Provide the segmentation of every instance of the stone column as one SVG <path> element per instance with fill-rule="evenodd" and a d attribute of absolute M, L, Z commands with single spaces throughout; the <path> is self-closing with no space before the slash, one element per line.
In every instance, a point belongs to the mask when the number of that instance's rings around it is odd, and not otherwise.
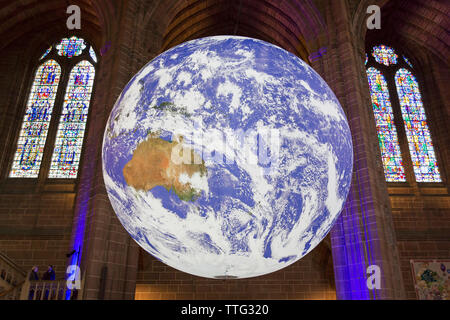
<path fill-rule="evenodd" d="M 104 38 L 106 46 L 99 63 L 95 85 L 95 93 L 92 101 L 87 136 L 83 158 L 80 181 L 78 186 L 72 235 L 72 245 L 71 249 L 79 251 L 79 264 L 81 268 L 81 275 L 85 275 L 85 283 L 83 299 L 134 299 L 138 262 L 139 248 L 123 227 L 112 209 L 104 184 L 102 170 L 102 150 L 103 134 L 109 114 L 122 90 L 135 73 L 142 67 L 147 57 L 143 53 L 142 46 L 144 31 L 140 26 L 140 18 L 145 12 L 145 1 L 139 0 L 118 1 L 114 16 L 109 16 L 103 29 L 108 31 Z M 73 264 L 76 258 L 72 258 L 67 264 Z"/>
<path fill-rule="evenodd" d="M 327 54 L 319 60 L 313 63 L 313 67 L 319 72 L 332 88 L 346 112 L 353 138 L 354 152 L 354 169 L 351 189 L 344 210 L 331 232 L 333 258 L 337 295 L 337 299 L 404 299 L 404 290 L 392 219 L 390 204 L 383 172 L 374 119 L 371 106 L 369 91 L 364 65 L 364 43 L 358 43 L 353 32 L 349 10 L 346 1 L 328 1 L 323 13 L 328 29 L 328 42 L 322 45 L 327 46 Z M 370 290 L 366 283 L 368 277 L 367 268 L 372 265 L 379 266 L 381 270 L 381 288 L 377 290 Z"/>

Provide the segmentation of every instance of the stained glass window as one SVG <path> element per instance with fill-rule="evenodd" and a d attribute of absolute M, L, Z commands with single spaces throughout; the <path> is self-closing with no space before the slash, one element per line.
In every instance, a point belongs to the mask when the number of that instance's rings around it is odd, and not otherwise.
<path fill-rule="evenodd" d="M 87 61 L 81 61 L 71 71 L 63 105 L 63 110 L 61 116 L 56 138 L 55 146 L 52 157 L 49 178 L 76 178 L 77 176 L 86 124 L 91 95 L 95 76 L 95 70 L 92 64 Z"/>
<path fill-rule="evenodd" d="M 373 110 L 376 122 L 379 142 L 386 180 L 389 182 L 402 182 L 406 181 L 405 171 L 403 166 L 400 148 L 396 128 L 394 124 L 394 117 L 386 81 L 383 75 L 375 68 L 372 67 L 367 69 L 370 90 Z"/>
<path fill-rule="evenodd" d="M 367 65 L 368 61 L 368 56 L 366 52 L 365 57 L 365 65 Z"/>
<path fill-rule="evenodd" d="M 403 54 L 403 58 L 406 63 L 412 68 L 413 68 L 413 66 L 409 59 L 405 56 Z"/>
<path fill-rule="evenodd" d="M 81 55 L 83 51 L 86 47 L 85 41 L 82 39 L 74 36 L 69 39 L 65 38 L 61 40 L 61 42 L 55 47 L 58 51 L 58 55 L 70 58 Z"/>
<path fill-rule="evenodd" d="M 415 175 L 417 182 L 441 182 L 440 175 L 433 146 L 429 129 L 427 124 L 426 117 L 418 84 L 416 79 L 409 70 L 403 68 L 398 70 L 395 76 L 395 80 L 401 108 L 407 138 Z"/>
<path fill-rule="evenodd" d="M 97 62 L 97 57 L 95 51 L 91 45 L 89 52 L 90 55 L 92 59 L 96 64 Z"/>
<path fill-rule="evenodd" d="M 51 47 L 47 49 L 45 53 L 43 54 L 39 60 L 41 60 L 45 58 L 50 52 L 52 49 L 52 45 Z"/>
<path fill-rule="evenodd" d="M 372 55 L 378 63 L 383 64 L 387 66 L 389 66 L 397 63 L 398 56 L 393 49 L 389 47 L 384 45 L 379 45 L 381 46 L 375 46 L 373 49 Z"/>
<path fill-rule="evenodd" d="M 28 99 L 26 111 L 22 125 L 12 166 L 9 176 L 15 178 L 37 178 L 39 174 L 43 153 L 56 96 L 61 74 L 61 69 L 58 63 L 53 60 L 48 60 L 37 69 L 30 94 Z"/>

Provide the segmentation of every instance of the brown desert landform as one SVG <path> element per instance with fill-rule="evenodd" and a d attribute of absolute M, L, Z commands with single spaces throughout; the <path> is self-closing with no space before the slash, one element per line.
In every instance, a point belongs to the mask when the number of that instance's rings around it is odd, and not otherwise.
<path fill-rule="evenodd" d="M 181 164 L 174 163 L 171 159 L 173 148 L 182 149 L 180 155 L 183 156 L 183 152 L 191 152 L 191 159 L 199 158 L 191 148 L 180 148 L 183 140 L 181 136 L 179 141 L 170 142 L 160 138 L 158 134 L 149 134 L 148 138 L 144 142 L 140 143 L 134 152 L 131 160 L 123 167 L 123 174 L 127 184 L 133 187 L 137 190 L 149 191 L 157 186 L 162 186 L 169 191 L 172 189 L 182 201 L 192 201 L 199 196 L 200 192 L 192 187 L 190 183 L 182 183 L 179 178 L 181 174 L 185 174 L 191 177 L 196 173 L 200 173 L 202 177 L 206 172 L 206 168 L 202 160 L 200 164 L 196 163 Z"/>

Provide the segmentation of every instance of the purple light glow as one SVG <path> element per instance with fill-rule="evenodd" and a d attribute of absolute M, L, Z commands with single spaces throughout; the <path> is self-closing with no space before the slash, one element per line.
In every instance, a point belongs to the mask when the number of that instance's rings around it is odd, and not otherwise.
<path fill-rule="evenodd" d="M 380 263 L 381 259 L 373 258 L 380 256 L 379 248 L 374 244 L 378 236 L 371 231 L 369 225 L 374 221 L 368 215 L 368 205 L 365 200 L 365 195 L 368 191 L 363 188 L 364 185 L 359 174 L 360 170 L 359 161 L 354 161 L 354 173 L 356 177 L 356 183 L 353 183 L 347 199 L 346 204 L 333 229 L 331 235 L 333 239 L 332 247 L 336 285 L 336 294 L 338 299 L 349 300 L 362 300 L 379 299 L 379 295 L 376 289 L 371 290 L 367 286 L 367 267 L 374 264 Z M 354 189 L 357 185 L 358 191 L 359 199 L 354 198 Z M 361 214 L 358 211 L 358 206 L 360 209 Z"/>

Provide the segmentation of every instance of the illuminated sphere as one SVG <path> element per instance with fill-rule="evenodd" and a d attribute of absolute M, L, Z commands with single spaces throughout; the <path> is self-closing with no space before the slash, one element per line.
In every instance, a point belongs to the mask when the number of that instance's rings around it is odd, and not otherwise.
<path fill-rule="evenodd" d="M 320 243 L 330 230 L 342 209 L 350 187 L 353 157 L 351 135 L 345 115 L 336 97 L 322 78 L 302 60 L 277 46 L 255 39 L 232 36 L 216 36 L 186 42 L 163 53 L 150 62 L 127 84 L 112 111 L 105 130 L 103 146 L 103 176 L 111 204 L 125 229 L 142 248 L 167 265 L 187 273 L 208 278 L 244 278 L 258 276 L 279 270 L 299 260 Z"/>

